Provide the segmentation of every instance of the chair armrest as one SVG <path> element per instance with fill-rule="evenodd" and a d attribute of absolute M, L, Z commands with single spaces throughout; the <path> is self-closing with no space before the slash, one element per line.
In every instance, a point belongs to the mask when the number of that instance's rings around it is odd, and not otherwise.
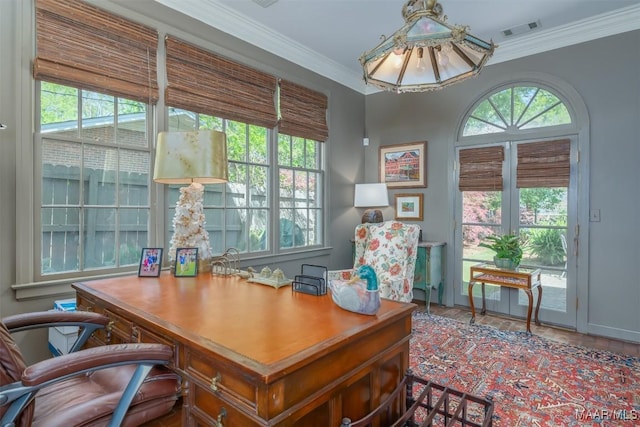
<path fill-rule="evenodd" d="M 129 364 L 148 364 L 159 365 L 166 364 L 173 358 L 173 350 L 168 345 L 160 344 L 135 343 L 137 344 L 130 344 L 107 345 L 83 350 L 38 362 L 26 368 L 22 376 L 22 384 L 29 387 L 38 386 L 54 380 L 58 380 L 93 370 Z"/>
<path fill-rule="evenodd" d="M 327 280 L 349 280 L 352 278 L 356 271 L 355 269 L 345 269 L 343 270 L 336 270 L 328 271 L 327 278 Z"/>
<path fill-rule="evenodd" d="M 97 313 L 80 311 L 69 312 L 52 310 L 53 311 L 32 312 L 8 316 L 1 320 L 10 332 L 15 332 L 32 329 L 56 326 L 86 326 L 89 324 L 96 325 L 100 327 L 106 327 L 109 321 L 108 317 Z"/>

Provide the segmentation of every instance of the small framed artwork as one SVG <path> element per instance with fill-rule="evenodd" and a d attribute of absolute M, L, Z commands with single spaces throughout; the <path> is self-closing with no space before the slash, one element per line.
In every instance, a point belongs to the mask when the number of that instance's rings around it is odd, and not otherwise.
<path fill-rule="evenodd" d="M 418 188 L 427 187 L 427 141 L 411 143 L 383 146 L 379 148 L 379 179 L 381 183 L 386 183 L 388 188 Z"/>
<path fill-rule="evenodd" d="M 193 277 L 197 275 L 198 253 L 198 248 L 178 248 L 176 251 L 175 266 L 174 275 L 177 277 Z"/>
<path fill-rule="evenodd" d="M 162 263 L 163 248 L 143 248 L 142 251 L 139 266 L 138 277 L 158 277 L 160 274 Z"/>
<path fill-rule="evenodd" d="M 396 214 L 395 218 L 399 220 L 410 220 L 423 221 L 423 194 L 416 193 L 414 194 L 395 194 L 395 200 Z"/>

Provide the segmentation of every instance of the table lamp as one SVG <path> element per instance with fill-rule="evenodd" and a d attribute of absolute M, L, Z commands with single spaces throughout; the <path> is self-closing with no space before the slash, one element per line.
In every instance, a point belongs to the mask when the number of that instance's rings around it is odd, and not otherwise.
<path fill-rule="evenodd" d="M 355 184 L 354 207 L 363 207 L 368 208 L 362 216 L 362 223 L 378 223 L 383 222 L 383 216 L 380 209 L 371 209 L 377 207 L 384 207 L 389 206 L 387 187 L 385 183 L 365 183 L 363 184 Z"/>
<path fill-rule="evenodd" d="M 218 131 L 207 130 L 205 131 L 173 132 L 162 132 L 158 134 L 153 178 L 155 182 L 165 184 L 189 184 L 180 189 L 180 196 L 177 202 L 173 221 L 174 231 L 170 244 L 169 259 L 174 262 L 177 248 L 198 248 L 198 255 L 205 267 L 212 257 L 212 251 L 209 241 L 209 235 L 205 228 L 206 223 L 203 208 L 204 184 L 223 183 L 228 181 L 226 134 Z"/>

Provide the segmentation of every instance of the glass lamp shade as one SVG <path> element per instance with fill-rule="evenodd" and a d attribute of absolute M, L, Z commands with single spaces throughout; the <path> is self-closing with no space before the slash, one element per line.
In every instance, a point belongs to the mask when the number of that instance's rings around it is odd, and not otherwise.
<path fill-rule="evenodd" d="M 447 24 L 441 5 L 434 0 L 408 0 L 403 9 L 403 16 L 406 22 L 400 29 L 373 49 L 362 54 L 359 60 L 363 66 L 365 82 L 382 89 L 397 92 L 418 92 L 440 89 L 478 74 L 491 56 L 495 48 L 494 42 L 489 43 L 467 33 L 468 27 Z"/>
<path fill-rule="evenodd" d="M 174 132 L 162 132 L 158 134 L 153 178 L 155 182 L 166 184 L 188 184 L 193 182 L 203 184 L 228 182 L 226 134 L 222 132 L 208 130 L 206 131 Z"/>

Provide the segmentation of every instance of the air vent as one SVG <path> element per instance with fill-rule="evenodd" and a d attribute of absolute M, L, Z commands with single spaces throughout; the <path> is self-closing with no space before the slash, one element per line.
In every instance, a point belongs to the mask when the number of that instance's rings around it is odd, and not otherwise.
<path fill-rule="evenodd" d="M 277 2 L 279 0 L 251 0 L 255 3 L 265 8 L 266 8 Z"/>
<path fill-rule="evenodd" d="M 507 29 L 501 31 L 505 37 L 510 37 L 528 32 L 541 27 L 540 19 L 536 21 L 525 24 L 520 25 Z"/>

